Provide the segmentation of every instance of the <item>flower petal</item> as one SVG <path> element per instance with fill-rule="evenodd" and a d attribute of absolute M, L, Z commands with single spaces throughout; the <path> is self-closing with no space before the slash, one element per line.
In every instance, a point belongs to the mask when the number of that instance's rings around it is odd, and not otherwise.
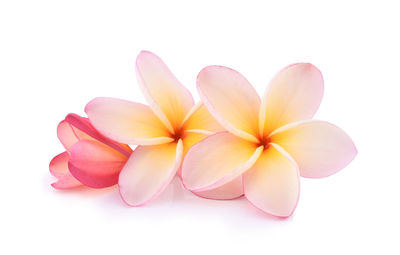
<path fill-rule="evenodd" d="M 258 114 L 260 106 L 260 99 L 257 93 L 248 81 L 238 72 L 226 67 L 218 66 L 210 66 L 203 69 L 199 74 L 197 78 L 197 87 L 202 101 L 211 114 L 225 129 L 242 138 L 254 142 L 258 142 L 257 138 L 259 133 L 258 126 Z"/>
<path fill-rule="evenodd" d="M 169 129 L 172 133 L 180 128 L 185 117 L 192 107 L 194 103 L 191 93 L 181 84 L 159 57 L 152 53 L 147 51 L 142 51 L 138 56 L 136 62 L 136 70 L 138 81 L 143 93 L 151 108 L 160 119 Z"/>
<path fill-rule="evenodd" d="M 204 134 L 196 132 L 184 132 L 183 137 L 182 135 L 183 149 L 183 157 L 184 157 L 190 148 L 194 145 L 202 140 L 208 136 Z"/>
<path fill-rule="evenodd" d="M 197 192 L 193 191 L 194 194 L 201 197 L 209 199 L 222 200 L 228 200 L 237 198 L 242 196 L 243 194 L 243 187 L 242 176 L 240 176 L 229 182 L 217 188 L 200 192 Z"/>
<path fill-rule="evenodd" d="M 68 162 L 70 158 L 68 152 L 63 152 L 52 159 L 49 166 L 49 169 L 52 175 L 59 179 L 55 182 L 51 184 L 54 188 L 59 189 L 67 189 L 82 186 L 82 183 L 81 183 L 73 177 L 69 171 L 68 166 Z"/>
<path fill-rule="evenodd" d="M 69 150 L 72 145 L 76 143 L 79 139 L 74 131 L 72 127 L 69 123 L 64 120 L 60 122 L 57 127 L 57 135 L 60 141 L 63 145 L 66 150 Z"/>
<path fill-rule="evenodd" d="M 186 117 L 183 126 L 183 130 L 191 132 L 203 133 L 209 135 L 217 132 L 224 131 L 224 129 L 215 119 L 209 112 L 202 102 L 200 102 L 193 106 L 191 110 Z"/>
<path fill-rule="evenodd" d="M 81 140 L 74 144 L 70 149 L 71 157 L 68 166 L 71 173 L 74 177 L 87 186 L 94 188 L 102 188 L 114 185 L 118 183 L 118 177 L 121 170 L 128 158 L 128 157 L 102 143 L 97 141 Z"/>
<path fill-rule="evenodd" d="M 188 150 L 195 144 L 207 137 L 208 136 L 202 133 L 192 132 L 184 132 L 184 133 L 181 138 L 183 147 L 182 158 L 184 158 Z M 176 175 L 177 174 L 181 179 L 181 166 L 177 171 Z"/>
<path fill-rule="evenodd" d="M 198 192 L 216 188 L 231 181 L 239 176 L 253 165 L 262 151 L 263 146 L 257 147 L 257 145 L 235 136 L 227 132 L 220 132 L 206 138 L 192 147 L 188 152 L 184 159 L 182 167 L 182 177 L 185 187 L 190 190 Z"/>
<path fill-rule="evenodd" d="M 287 217 L 291 215 L 296 207 L 299 196 L 299 177 L 298 168 L 296 164 L 284 150 L 275 144 L 270 144 L 268 148 L 264 151 L 255 164 L 243 175 L 244 185 L 244 193 L 248 200 L 256 207 L 270 214 L 281 217 Z"/>
<path fill-rule="evenodd" d="M 82 117 L 76 114 L 71 113 L 66 116 L 65 120 L 71 127 L 78 140 L 93 140 L 101 142 L 118 151 L 128 157 L 131 154 L 132 150 L 128 145 L 117 142 L 106 137 L 99 133 L 91 124 L 88 118 Z"/>
<path fill-rule="evenodd" d="M 158 118 L 153 113 L 149 107 L 142 104 L 126 101 L 126 100 L 110 98 L 96 98 L 87 104 L 85 110 L 93 126 L 100 132 L 106 136 L 121 143 L 145 145 L 150 145 L 166 143 L 173 141 L 169 133 Z"/>
<path fill-rule="evenodd" d="M 70 147 L 80 140 L 96 140 L 101 142 L 119 151 L 123 154 L 129 156 L 132 151 L 128 145 L 119 143 L 108 138 L 102 135 L 93 127 L 88 119 L 80 116 L 76 114 L 70 113 L 66 117 L 63 121 L 60 122 L 57 128 L 57 135 L 59 139 L 68 152 Z"/>
<path fill-rule="evenodd" d="M 243 195 L 243 191 L 242 176 L 240 176 L 233 180 L 217 188 L 200 192 L 191 191 L 196 195 L 204 198 L 221 200 L 232 199 L 239 197 Z M 185 156 L 188 150 L 194 145 L 202 140 L 208 136 L 202 133 L 192 132 L 185 132 L 183 139 L 183 155 Z M 181 170 L 178 170 L 178 175 L 181 176 Z"/>
<path fill-rule="evenodd" d="M 157 197 L 171 181 L 181 164 L 183 147 L 181 139 L 176 144 L 176 142 L 152 146 L 138 146 L 134 151 L 121 172 L 119 178 L 119 186 L 121 197 L 128 205 L 135 206 L 139 206 L 144 204 Z"/>
<path fill-rule="evenodd" d="M 342 169 L 353 160 L 357 153 L 357 149 L 349 136 L 344 131 L 332 124 L 322 121 L 305 121 L 287 125 L 275 131 L 271 135 L 271 141 L 278 144 L 282 147 L 292 156 L 299 166 L 301 176 L 312 178 L 319 178 L 331 175 Z"/>
<path fill-rule="evenodd" d="M 263 95 L 260 111 L 260 130 L 266 136 L 275 129 L 287 124 L 301 120 L 311 119 L 317 110 L 322 99 L 324 86 L 322 76 L 319 70 L 311 64 L 305 63 L 291 65 L 280 71 L 270 83 L 269 87 Z"/>

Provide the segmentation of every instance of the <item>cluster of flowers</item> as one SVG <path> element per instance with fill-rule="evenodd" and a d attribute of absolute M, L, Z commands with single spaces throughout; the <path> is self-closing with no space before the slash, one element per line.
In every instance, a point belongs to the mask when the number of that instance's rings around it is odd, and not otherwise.
<path fill-rule="evenodd" d="M 313 65 L 306 63 L 293 64 L 283 69 L 275 76 L 261 99 L 252 86 L 239 72 L 223 66 L 209 66 L 201 70 L 197 78 L 197 88 L 202 102 L 195 104 L 191 94 L 177 79 L 159 57 L 149 52 L 143 51 L 137 56 L 136 67 L 137 78 L 148 105 L 112 98 L 94 98 L 85 108 L 88 119 L 71 113 L 58 125 L 57 134 L 66 151 L 54 157 L 50 164 L 50 172 L 59 180 L 51 185 L 57 189 L 67 189 L 84 185 L 94 188 L 103 188 L 118 184 L 122 199 L 130 206 L 140 206 L 156 198 L 166 187 L 175 175 L 179 176 L 185 188 L 202 197 L 212 199 L 233 199 L 244 195 L 255 206 L 265 212 L 280 217 L 289 217 L 296 207 L 299 196 L 299 177 L 318 178 L 332 175 L 350 163 L 357 153 L 354 143 L 345 132 L 328 122 L 311 120 L 319 106 L 323 95 L 323 79 L 319 70 Z M 128 145 L 138 145 L 133 151 Z"/>

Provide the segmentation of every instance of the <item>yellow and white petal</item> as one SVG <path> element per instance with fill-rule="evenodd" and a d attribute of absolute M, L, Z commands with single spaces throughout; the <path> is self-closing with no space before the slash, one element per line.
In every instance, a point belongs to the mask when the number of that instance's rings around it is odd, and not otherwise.
<path fill-rule="evenodd" d="M 100 132 L 111 139 L 122 143 L 144 145 L 150 145 L 166 143 L 173 141 L 174 139 L 170 137 L 170 134 L 166 128 L 148 106 L 142 104 L 131 102 L 125 100 L 112 98 L 96 98 L 87 104 L 85 110 L 92 125 Z"/>
<path fill-rule="evenodd" d="M 183 147 L 181 139 L 180 141 L 160 145 L 148 146 L 139 146 L 135 149 L 122 170 L 119 176 L 119 188 L 122 199 L 129 205 L 134 206 L 140 206 L 150 201 L 158 196 L 167 186 L 175 175 L 181 164 Z"/>
<path fill-rule="evenodd" d="M 260 111 L 260 129 L 261 135 L 267 136 L 272 131 L 284 125 L 298 121 L 303 120 L 311 119 L 317 110 L 322 99 L 324 86 L 323 85 L 323 79 L 321 73 L 316 67 L 311 64 L 305 63 L 291 65 L 280 71 L 270 83 L 268 88 L 265 92 L 262 101 Z"/>
<path fill-rule="evenodd" d="M 202 102 L 200 102 L 193 106 L 191 110 L 186 117 L 182 128 L 186 131 L 193 132 L 202 133 L 208 135 L 212 134 L 217 132 L 224 131 L 224 129 L 209 112 Z"/>
<path fill-rule="evenodd" d="M 258 124 L 258 114 L 260 106 L 260 99 L 257 93 L 248 81 L 238 72 L 229 68 L 221 66 L 210 66 L 203 69 L 199 74 L 197 80 L 197 87 L 202 101 L 213 117 L 227 130 L 235 135 L 252 142 L 258 142 L 259 129 Z"/>
<path fill-rule="evenodd" d="M 342 130 L 333 124 L 323 121 L 316 121 L 311 120 L 290 124 L 282 127 L 272 133 L 270 139 L 273 143 L 277 143 L 282 147 L 292 156 L 299 166 L 301 176 L 312 178 L 319 178 L 331 175 L 342 169 L 353 160 L 357 153 L 357 150 L 351 138 Z"/>
<path fill-rule="evenodd" d="M 185 131 L 181 138 L 183 143 L 183 156 L 185 156 L 189 149 L 194 145 L 202 140 L 208 136 L 208 135 L 202 133 L 194 132 L 189 132 Z"/>
<path fill-rule="evenodd" d="M 181 84 L 159 57 L 152 53 L 147 51 L 142 51 L 138 56 L 136 62 L 136 68 L 137 78 L 143 93 L 151 108 L 160 119 L 169 129 L 172 133 L 180 128 L 185 117 L 192 107 L 194 103 L 191 93 Z"/>
<path fill-rule="evenodd" d="M 194 132 L 184 132 L 182 136 L 181 136 L 183 147 L 183 158 L 184 158 L 189 149 L 194 145 L 202 140 L 207 137 L 207 135 L 202 133 Z M 180 178 L 181 176 L 181 168 L 179 168 L 177 174 Z"/>
<path fill-rule="evenodd" d="M 267 213 L 280 217 L 287 217 L 291 215 L 296 208 L 299 195 L 299 174 L 297 165 L 287 152 L 275 144 L 269 144 L 269 146 L 262 154 L 254 165 L 243 175 L 244 189 L 245 196 L 253 205 Z"/>
<path fill-rule="evenodd" d="M 213 135 L 209 136 L 196 144 L 189 150 L 184 159 L 182 166 L 182 177 L 185 187 L 190 190 L 198 192 L 217 188 L 233 180 L 253 165 L 263 150 L 263 146 L 258 147 L 255 143 L 249 142 L 227 132 L 221 132 Z"/>

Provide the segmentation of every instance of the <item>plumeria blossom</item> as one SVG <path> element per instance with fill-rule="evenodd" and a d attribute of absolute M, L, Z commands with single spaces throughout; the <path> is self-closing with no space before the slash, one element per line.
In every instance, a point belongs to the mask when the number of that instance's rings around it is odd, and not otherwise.
<path fill-rule="evenodd" d="M 181 162 L 189 148 L 194 144 L 208 136 L 223 129 L 201 103 L 195 105 L 191 94 L 177 79 L 159 57 L 147 51 L 143 51 L 138 55 L 136 63 L 136 71 L 139 84 L 149 106 L 138 103 L 112 98 L 97 98 L 88 103 L 85 109 L 91 122 L 98 131 L 114 140 L 124 143 L 138 145 L 126 163 L 119 176 L 119 186 L 121 197 L 130 206 L 140 206 L 153 199 L 163 191 L 181 167 Z M 242 186 L 233 182 L 216 189 L 205 192 L 199 192 L 198 195 L 210 198 L 223 199 L 233 198 L 242 195 Z"/>
<path fill-rule="evenodd" d="M 226 67 L 218 66 L 210 66 L 203 69 L 198 75 L 197 86 L 201 98 L 207 109 L 227 131 L 218 133 L 208 137 L 196 144 L 188 152 L 182 165 L 182 176 L 185 187 L 196 192 L 202 192 L 219 187 L 242 177 L 244 194 L 251 203 L 265 212 L 280 217 L 289 217 L 295 209 L 299 198 L 299 176 L 314 178 L 326 177 L 335 173 L 350 163 L 357 153 L 356 149 L 352 141 L 346 133 L 334 125 L 324 121 L 310 120 L 318 109 L 323 95 L 323 79 L 319 70 L 311 64 L 301 63 L 288 66 L 276 75 L 261 99 L 248 81 L 239 73 Z"/>
<path fill-rule="evenodd" d="M 125 144 L 118 143 L 102 135 L 96 131 L 87 118 L 81 117 L 75 114 L 68 114 L 64 120 L 60 122 L 57 128 L 57 136 L 65 148 L 66 151 L 54 157 L 51 161 L 49 166 L 51 174 L 58 179 L 52 186 L 57 189 L 68 189 L 78 187 L 83 185 L 95 188 L 103 188 L 117 184 L 118 180 L 118 175 L 132 152 L 131 148 Z"/>

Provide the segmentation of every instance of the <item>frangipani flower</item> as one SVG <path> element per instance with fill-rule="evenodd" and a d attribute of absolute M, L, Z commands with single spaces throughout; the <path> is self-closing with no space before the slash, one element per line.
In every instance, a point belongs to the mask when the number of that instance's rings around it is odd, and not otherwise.
<path fill-rule="evenodd" d="M 193 99 L 189 91 L 179 82 L 160 58 L 149 52 L 143 51 L 138 55 L 136 63 L 136 71 L 139 84 L 149 106 L 114 98 L 97 98 L 88 103 L 85 109 L 91 122 L 97 130 L 106 136 L 123 143 L 138 145 L 130 157 L 119 176 L 119 187 L 122 198 L 128 205 L 137 206 L 142 205 L 156 197 L 161 193 L 170 182 L 180 168 L 182 159 L 190 147 L 207 136 L 223 129 L 208 112 L 202 104 L 194 105 Z M 231 198 L 240 196 L 242 187 L 234 183 L 200 195 L 212 198 Z"/>
<path fill-rule="evenodd" d="M 57 136 L 65 148 L 66 151 L 54 157 L 51 161 L 49 166 L 51 174 L 59 180 L 51 185 L 57 189 L 67 189 L 85 185 L 94 188 L 103 188 L 117 184 L 119 173 L 130 155 L 132 151 L 129 146 L 114 141 L 102 135 L 93 128 L 88 119 L 79 116 L 75 114 L 68 114 L 64 120 L 60 122 L 57 128 Z"/>
<path fill-rule="evenodd" d="M 217 188 L 243 176 L 244 194 L 250 202 L 260 209 L 270 214 L 282 217 L 289 217 L 296 208 L 299 196 L 299 176 L 317 178 L 332 175 L 347 165 L 356 155 L 357 151 L 352 141 L 346 133 L 337 127 L 327 122 L 310 120 L 319 107 L 323 93 L 323 79 L 319 70 L 311 64 L 302 63 L 288 66 L 275 76 L 261 100 L 249 82 L 239 73 L 226 67 L 218 66 L 210 66 L 203 69 L 198 75 L 197 86 L 201 99 L 209 111 L 228 132 L 221 132 L 208 137 L 195 145 L 188 151 L 182 166 L 182 176 L 185 187 L 196 192 Z"/>

